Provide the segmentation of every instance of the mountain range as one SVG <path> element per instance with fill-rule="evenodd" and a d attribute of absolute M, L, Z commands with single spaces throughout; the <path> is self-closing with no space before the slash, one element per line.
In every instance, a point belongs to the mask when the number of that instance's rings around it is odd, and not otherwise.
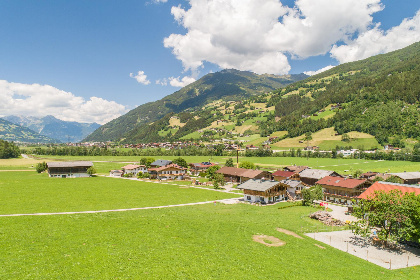
<path fill-rule="evenodd" d="M 56 143 L 60 142 L 56 139 L 50 138 L 46 136 L 40 134 L 18 124 L 15 124 L 4 119 L 0 118 L 0 139 L 8 141 L 20 142 L 35 143 Z"/>
<path fill-rule="evenodd" d="M 66 121 L 63 121 L 56 118 L 54 116 L 48 115 L 44 117 L 22 116 L 15 116 L 7 116 L 2 118 L 15 124 L 28 128 L 33 131 L 52 139 L 56 139 L 60 142 L 80 142 L 80 141 L 101 126 L 96 123 L 82 123 Z"/>

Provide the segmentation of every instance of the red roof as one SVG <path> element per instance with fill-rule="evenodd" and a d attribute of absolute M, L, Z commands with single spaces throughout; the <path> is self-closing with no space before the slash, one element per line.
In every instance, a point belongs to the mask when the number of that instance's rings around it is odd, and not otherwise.
<path fill-rule="evenodd" d="M 323 178 L 316 182 L 316 184 L 334 186 L 348 188 L 353 189 L 366 182 L 366 180 L 358 179 L 344 178 L 340 177 L 328 176 Z"/>
<path fill-rule="evenodd" d="M 295 174 L 295 172 L 289 171 L 288 171 L 279 170 L 277 171 L 272 174 L 274 176 L 283 177 L 287 178 Z"/>
<path fill-rule="evenodd" d="M 374 196 L 375 191 L 384 191 L 388 192 L 392 190 L 397 189 L 404 193 L 409 192 L 414 192 L 416 196 L 417 195 L 420 195 L 420 188 L 418 188 L 405 184 L 390 183 L 384 182 L 376 182 L 372 185 L 361 194 L 358 198 L 363 199 L 367 199 L 370 197 Z"/>

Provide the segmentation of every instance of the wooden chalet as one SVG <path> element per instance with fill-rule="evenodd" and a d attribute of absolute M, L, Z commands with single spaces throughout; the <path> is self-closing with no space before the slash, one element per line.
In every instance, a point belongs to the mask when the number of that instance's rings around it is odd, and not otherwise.
<path fill-rule="evenodd" d="M 216 171 L 216 173 L 221 174 L 225 177 L 225 181 L 227 182 L 238 183 L 242 183 L 251 179 L 259 179 L 264 178 L 271 179 L 271 173 L 267 171 L 248 169 L 232 167 L 227 167 L 225 166 Z"/>
<path fill-rule="evenodd" d="M 361 174 L 359 178 L 362 179 L 367 179 L 372 181 L 379 177 L 380 178 L 383 180 L 385 180 L 392 176 L 389 174 L 382 173 L 376 172 L 367 172 L 362 174 Z"/>
<path fill-rule="evenodd" d="M 272 178 L 273 177 L 275 181 L 280 181 L 286 179 L 293 179 L 300 180 L 299 173 L 291 171 L 278 170 L 272 174 Z"/>
<path fill-rule="evenodd" d="M 288 171 L 292 172 L 299 173 L 304 170 L 310 168 L 307 166 L 299 166 L 293 165 L 291 166 L 287 166 L 283 168 L 284 171 Z"/>
<path fill-rule="evenodd" d="M 189 164 L 191 173 L 195 175 L 199 174 L 201 172 L 206 172 L 209 167 L 217 165 L 214 163 L 206 162 L 202 162 L 200 163 L 191 163 Z"/>
<path fill-rule="evenodd" d="M 316 184 L 316 182 L 328 176 L 332 176 L 343 177 L 337 173 L 333 171 L 326 170 L 312 169 L 309 168 L 304 170 L 299 173 L 300 180 L 306 184 L 311 186 Z"/>
<path fill-rule="evenodd" d="M 302 195 L 301 192 L 303 189 L 308 187 L 306 184 L 298 180 L 286 179 L 279 181 L 281 185 L 283 185 L 286 189 L 286 194 L 288 198 L 289 199 L 293 200 L 302 199 Z"/>
<path fill-rule="evenodd" d="M 249 202 L 270 203 L 283 200 L 286 198 L 286 191 L 287 187 L 279 182 L 275 181 L 260 179 L 251 179 L 237 186 L 238 189 L 242 189 L 244 193 L 244 200 Z"/>
<path fill-rule="evenodd" d="M 91 161 L 70 161 L 68 162 L 47 162 L 47 169 L 49 177 L 64 178 L 91 177 L 87 172 L 88 169 L 94 165 Z"/>
<path fill-rule="evenodd" d="M 404 184 L 416 184 L 420 183 L 420 172 L 403 172 L 399 173 L 389 173 L 389 175 L 395 176 L 401 179 L 402 179 Z"/>
<path fill-rule="evenodd" d="M 170 164 L 165 166 L 154 168 L 150 168 L 148 169 L 150 176 L 151 179 L 168 180 L 176 180 L 174 179 L 182 180 L 188 178 L 187 169 L 176 164 Z"/>
<path fill-rule="evenodd" d="M 365 179 L 357 179 L 337 177 L 332 176 L 328 176 L 316 182 L 316 183 L 322 186 L 324 190 L 324 200 L 329 201 L 351 205 L 352 203 L 351 199 L 357 199 L 359 195 L 365 191 L 372 183 Z"/>

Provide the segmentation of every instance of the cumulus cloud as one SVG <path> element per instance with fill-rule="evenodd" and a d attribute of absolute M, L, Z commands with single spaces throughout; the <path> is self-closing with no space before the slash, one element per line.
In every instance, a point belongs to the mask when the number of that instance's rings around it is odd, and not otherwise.
<path fill-rule="evenodd" d="M 137 75 L 135 75 L 132 73 L 130 73 L 130 77 L 136 79 L 138 83 L 140 83 L 146 85 L 150 84 L 150 82 L 151 81 L 147 80 L 147 75 L 145 75 L 144 71 L 138 71 Z"/>
<path fill-rule="evenodd" d="M 304 74 L 311 76 L 318 74 L 333 68 L 334 67 L 336 66 L 329 65 L 325 67 L 315 71 L 304 71 Z"/>
<path fill-rule="evenodd" d="M 74 95 L 70 92 L 63 91 L 49 85 L 15 83 L 4 80 L 0 80 L 0 98 L 3 102 L 0 102 L 0 116 L 15 115 L 32 116 L 36 116 L 40 117 L 48 115 L 52 115 L 59 119 L 66 121 L 89 122 L 95 122 L 103 124 L 117 118 L 128 111 L 124 106 L 113 101 L 109 101 L 96 97 L 92 97 L 88 100 Z"/>
<path fill-rule="evenodd" d="M 331 56 L 337 59 L 341 63 L 349 62 L 366 58 L 377 54 L 390 52 L 407 46 L 420 40 L 420 9 L 413 18 L 404 19 L 401 24 L 392 28 L 387 31 L 380 30 L 380 24 L 377 24 L 374 28 L 361 33 L 356 39 L 348 41 L 346 45 L 342 45 L 340 46 L 334 45 L 331 51 Z"/>
<path fill-rule="evenodd" d="M 158 85 L 167 86 L 168 82 L 166 78 L 162 78 L 164 79 L 160 79 L 156 80 L 155 84 L 156 83 Z"/>
<path fill-rule="evenodd" d="M 189 0 L 190 5 L 189 9 L 185 9 L 180 6 L 172 7 L 171 12 L 175 20 L 187 30 L 186 34 L 172 34 L 164 40 L 164 46 L 172 49 L 173 54 L 182 62 L 185 70 L 190 70 L 194 73 L 202 66 L 204 61 L 213 63 L 223 68 L 235 68 L 241 70 L 248 70 L 258 73 L 287 74 L 291 68 L 285 54 L 290 54 L 294 58 L 303 58 L 327 53 L 336 42 L 349 40 L 354 34 L 366 32 L 372 25 L 372 14 L 383 9 L 383 5 L 377 0 L 297 0 L 294 7 L 285 6 L 278 0 Z"/>
<path fill-rule="evenodd" d="M 184 87 L 196 81 L 196 79 L 192 77 L 185 76 L 181 80 L 180 77 L 174 78 L 176 77 L 170 77 L 169 80 L 169 84 L 174 87 Z"/>

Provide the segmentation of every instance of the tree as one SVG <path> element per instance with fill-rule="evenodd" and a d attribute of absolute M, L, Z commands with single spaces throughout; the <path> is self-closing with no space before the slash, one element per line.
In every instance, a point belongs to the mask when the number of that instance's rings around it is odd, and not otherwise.
<path fill-rule="evenodd" d="M 228 167 L 234 167 L 233 159 L 231 158 L 230 158 L 226 160 L 225 166 Z"/>
<path fill-rule="evenodd" d="M 185 168 L 188 168 L 188 164 L 187 164 L 186 160 L 180 157 L 175 159 L 174 158 L 173 163 Z"/>
<path fill-rule="evenodd" d="M 152 164 L 155 160 L 154 158 L 150 157 L 144 157 L 140 159 L 140 165 L 144 165 L 148 168 L 152 167 L 151 166 L 151 162 Z"/>
<path fill-rule="evenodd" d="M 397 183 L 402 184 L 404 183 L 403 179 L 400 178 L 396 176 L 393 175 L 391 176 L 384 181 L 386 182 Z"/>
<path fill-rule="evenodd" d="M 318 185 L 315 185 L 315 186 L 308 188 L 303 189 L 302 191 L 303 205 L 310 205 L 312 204 L 314 200 L 322 200 L 323 198 L 323 191 L 322 186 Z"/>
<path fill-rule="evenodd" d="M 244 162 L 239 163 L 239 168 L 251 169 L 255 169 L 256 168 L 254 163 L 246 161 L 242 161 Z"/>
<path fill-rule="evenodd" d="M 341 141 L 346 142 L 350 142 L 350 138 L 348 134 L 344 133 L 343 135 L 342 133 Z"/>
<path fill-rule="evenodd" d="M 411 240 L 420 241 L 420 195 L 416 196 L 412 193 L 405 193 L 404 196 L 400 190 L 392 190 L 388 192 L 382 191 L 376 192 L 366 200 L 363 199 L 359 201 L 358 205 L 354 207 L 354 216 L 360 218 L 359 221 L 352 223 L 356 234 L 364 236 L 370 236 L 373 229 L 380 229 L 377 233 L 378 239 L 385 241 Z"/>
<path fill-rule="evenodd" d="M 352 174 L 353 178 L 359 178 L 362 173 L 363 175 L 363 171 L 361 169 L 357 169 L 354 171 L 352 171 Z"/>
<path fill-rule="evenodd" d="M 20 153 L 19 147 L 14 144 L 14 143 L 2 140 L 0 140 L 0 159 L 16 158 L 19 157 Z"/>
<path fill-rule="evenodd" d="M 207 176 L 210 180 L 213 180 L 216 174 L 216 171 L 220 169 L 220 166 L 216 165 L 209 167 L 206 172 Z"/>
<path fill-rule="evenodd" d="M 41 173 L 48 169 L 46 162 L 41 162 L 43 163 L 38 163 L 35 168 L 38 173 Z"/>
<path fill-rule="evenodd" d="M 96 171 L 94 167 L 92 166 L 87 169 L 87 174 L 89 174 L 91 176 L 96 173 Z"/>
<path fill-rule="evenodd" d="M 216 173 L 213 178 L 213 185 L 215 189 L 221 188 L 220 187 L 220 186 L 224 186 L 225 182 L 225 180 L 223 174 L 220 174 Z"/>
<path fill-rule="evenodd" d="M 306 131 L 305 136 L 303 139 L 304 141 L 308 141 L 308 142 L 312 140 L 313 138 L 312 137 L 312 133 L 311 132 L 307 132 Z"/>
<path fill-rule="evenodd" d="M 214 147 L 215 151 L 215 156 L 223 156 L 224 145 L 220 144 L 219 144 Z"/>

